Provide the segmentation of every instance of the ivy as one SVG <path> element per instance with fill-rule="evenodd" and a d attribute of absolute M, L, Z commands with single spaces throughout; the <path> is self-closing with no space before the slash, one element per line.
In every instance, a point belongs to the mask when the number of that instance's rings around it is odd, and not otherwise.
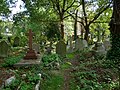
<path fill-rule="evenodd" d="M 112 45 L 110 50 L 108 51 L 106 59 L 109 60 L 113 61 L 113 64 L 115 64 L 115 67 L 118 66 L 118 65 L 120 62 L 119 58 L 120 60 L 120 35 L 118 34 L 111 34 L 111 45 Z"/>

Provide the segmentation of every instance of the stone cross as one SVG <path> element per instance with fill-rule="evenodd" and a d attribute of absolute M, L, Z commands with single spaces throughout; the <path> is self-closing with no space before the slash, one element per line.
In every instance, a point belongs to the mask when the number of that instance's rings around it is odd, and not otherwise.
<path fill-rule="evenodd" d="M 30 29 L 28 34 L 27 34 L 29 37 L 29 48 L 31 51 L 32 47 L 32 39 L 34 34 L 33 33 L 31 29 Z"/>
<path fill-rule="evenodd" d="M 24 58 L 25 59 L 27 60 L 32 59 L 37 59 L 37 56 L 35 52 L 32 48 L 32 42 L 33 34 L 31 29 L 30 29 L 28 34 L 27 34 L 29 37 L 29 49 L 26 54 Z"/>

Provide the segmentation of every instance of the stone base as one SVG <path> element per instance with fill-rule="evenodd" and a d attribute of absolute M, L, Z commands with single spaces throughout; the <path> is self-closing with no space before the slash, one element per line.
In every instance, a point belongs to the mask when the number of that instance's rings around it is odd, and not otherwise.
<path fill-rule="evenodd" d="M 39 58 L 35 59 L 31 59 L 27 60 L 23 59 L 19 62 L 15 64 L 14 63 L 14 67 L 22 67 L 26 66 L 24 67 L 29 66 L 40 65 L 40 62 L 42 57 L 39 53 L 37 56 Z"/>
<path fill-rule="evenodd" d="M 35 59 L 37 59 L 37 56 L 34 50 L 29 50 L 28 52 L 27 50 L 26 57 L 25 55 L 24 60 Z"/>

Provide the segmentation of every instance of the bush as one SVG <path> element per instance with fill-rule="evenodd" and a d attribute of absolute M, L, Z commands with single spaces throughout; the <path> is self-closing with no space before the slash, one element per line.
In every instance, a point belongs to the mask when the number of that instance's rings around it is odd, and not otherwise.
<path fill-rule="evenodd" d="M 44 55 L 42 59 L 42 61 L 44 64 L 45 65 L 46 65 L 52 62 L 59 62 L 60 60 L 60 56 L 59 58 L 58 54 L 51 54 L 49 55 Z"/>

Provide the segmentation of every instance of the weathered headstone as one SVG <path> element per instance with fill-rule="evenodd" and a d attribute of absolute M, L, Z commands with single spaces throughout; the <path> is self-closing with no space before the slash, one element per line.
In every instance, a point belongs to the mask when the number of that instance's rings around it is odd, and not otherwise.
<path fill-rule="evenodd" d="M 1 41 L 0 44 L 0 57 L 3 58 L 8 56 L 8 52 L 9 48 L 8 44 L 4 41 Z"/>
<path fill-rule="evenodd" d="M 110 49 L 111 45 L 110 41 L 106 40 L 103 42 L 103 43 L 105 47 L 105 50 L 108 51 Z"/>
<path fill-rule="evenodd" d="M 33 43 L 32 47 L 33 51 L 34 49 L 36 53 L 39 54 L 40 52 L 40 45 L 36 43 Z"/>
<path fill-rule="evenodd" d="M 73 45 L 73 39 L 70 35 L 68 42 L 68 46 L 67 44 L 68 50 L 67 51 L 68 53 L 72 53 L 73 51 L 74 46 Z"/>
<path fill-rule="evenodd" d="M 62 56 L 65 56 L 66 54 L 66 43 L 65 45 L 64 41 L 60 40 L 62 41 L 59 41 L 56 45 L 56 53 Z"/>
<path fill-rule="evenodd" d="M 106 54 L 105 48 L 103 44 L 104 43 L 97 42 L 95 45 L 95 49 L 94 49 L 96 53 L 96 55 L 102 55 Z"/>
<path fill-rule="evenodd" d="M 86 40 L 83 40 L 83 43 L 84 47 L 88 47 L 88 44 Z"/>
<path fill-rule="evenodd" d="M 85 40 L 83 40 L 79 38 L 77 40 L 76 38 L 75 45 L 75 50 L 82 50 L 86 47 L 88 47 L 87 41 Z"/>
<path fill-rule="evenodd" d="M 33 33 L 31 29 L 30 29 L 28 34 L 29 38 L 29 50 L 27 52 L 25 57 L 23 58 L 26 60 L 33 59 L 37 59 L 37 56 L 35 52 L 32 48 L 32 43 Z"/>
<path fill-rule="evenodd" d="M 15 47 L 19 46 L 20 42 L 20 38 L 18 37 L 16 37 L 14 38 L 13 47 Z"/>

